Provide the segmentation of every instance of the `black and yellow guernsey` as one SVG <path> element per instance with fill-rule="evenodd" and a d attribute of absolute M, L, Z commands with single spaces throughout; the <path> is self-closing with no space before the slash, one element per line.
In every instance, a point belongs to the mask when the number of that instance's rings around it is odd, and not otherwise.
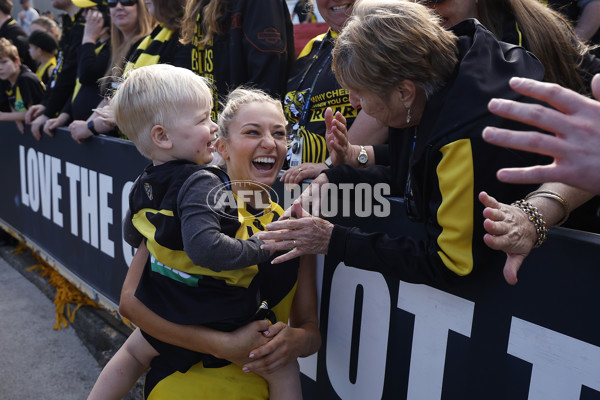
<path fill-rule="evenodd" d="M 11 85 L 9 81 L 5 80 L 0 81 L 0 102 L 2 110 L 6 112 L 14 111 L 18 112 L 25 111 L 32 105 L 37 104 L 42 100 L 44 93 L 44 86 L 34 73 L 25 65 L 21 65 L 20 69 L 20 73 L 14 85 Z"/>
<path fill-rule="evenodd" d="M 260 243 L 256 238 L 249 239 L 254 233 L 264 230 L 266 225 L 280 216 L 283 211 L 276 203 L 271 202 L 267 208 L 258 212 L 237 199 L 231 190 L 229 180 L 225 172 L 218 168 L 197 165 L 186 161 L 178 160 L 155 166 L 148 166 L 132 187 L 130 195 L 130 222 L 144 238 L 152 256 L 143 273 L 135 295 L 148 307 L 162 317 L 172 322 L 183 324 L 199 324 L 223 331 L 231 331 L 253 320 L 263 297 L 260 288 L 262 278 L 258 264 L 268 261 L 270 253 L 259 249 Z M 145 338 L 161 353 L 162 358 L 171 368 L 184 372 L 192 365 L 202 360 L 205 366 L 218 367 L 229 363 L 163 343 L 144 333 Z M 196 241 L 195 248 L 184 250 L 186 240 L 184 231 L 203 235 L 206 228 L 213 231 L 210 237 L 214 239 Z M 241 253 L 252 253 L 247 257 L 243 254 L 232 254 L 229 247 L 221 243 L 222 235 L 233 239 L 235 243 L 244 245 Z M 192 226 L 182 226 L 182 217 L 187 218 L 180 208 L 191 204 L 190 208 L 203 210 L 190 221 Z M 236 260 L 231 267 L 214 267 L 210 260 L 223 260 L 222 265 L 228 265 L 229 260 Z M 197 265 L 192 259 L 206 259 L 210 266 Z M 126 219 L 124 229 L 127 240 L 129 230 Z M 209 199 L 212 188 L 217 196 Z M 190 187 L 201 185 L 200 191 Z M 128 238 L 131 245 L 136 241 Z"/>

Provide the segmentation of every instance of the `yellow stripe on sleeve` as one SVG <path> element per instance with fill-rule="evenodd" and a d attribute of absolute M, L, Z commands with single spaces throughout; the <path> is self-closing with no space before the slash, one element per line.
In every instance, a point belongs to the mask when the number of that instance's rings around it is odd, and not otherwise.
<path fill-rule="evenodd" d="M 437 215 L 439 224 L 442 228 L 442 232 L 438 238 L 438 244 L 441 250 L 438 254 L 447 268 L 459 275 L 463 276 L 472 272 L 473 268 L 472 241 L 473 234 L 474 194 L 474 170 L 471 143 L 469 139 L 462 139 L 451 143 L 441 148 L 442 158 L 437 168 L 438 181 L 442 200 Z"/>

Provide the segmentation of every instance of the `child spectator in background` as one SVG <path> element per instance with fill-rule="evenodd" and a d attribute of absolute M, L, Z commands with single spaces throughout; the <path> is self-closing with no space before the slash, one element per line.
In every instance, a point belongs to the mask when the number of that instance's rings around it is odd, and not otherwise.
<path fill-rule="evenodd" d="M 30 28 L 31 32 L 37 31 L 39 30 L 44 31 L 51 34 L 56 40 L 58 42 L 61 40 L 62 31 L 57 22 L 53 19 L 43 16 L 42 16 L 32 21 Z"/>
<path fill-rule="evenodd" d="M 41 80 L 44 85 L 47 86 L 54 70 L 57 64 L 56 56 L 58 47 L 58 42 L 52 35 L 47 32 L 40 30 L 36 30 L 31 33 L 28 39 L 29 41 L 29 53 L 33 59 L 39 63 L 36 73 L 37 77 Z"/>
<path fill-rule="evenodd" d="M 27 109 L 31 106 L 42 101 L 44 90 L 43 85 L 39 79 L 26 65 L 22 65 L 19 57 L 17 48 L 11 42 L 4 38 L 0 38 L 0 120 L 5 121 L 15 121 L 19 130 L 24 134 L 24 127 L 23 123 Z"/>

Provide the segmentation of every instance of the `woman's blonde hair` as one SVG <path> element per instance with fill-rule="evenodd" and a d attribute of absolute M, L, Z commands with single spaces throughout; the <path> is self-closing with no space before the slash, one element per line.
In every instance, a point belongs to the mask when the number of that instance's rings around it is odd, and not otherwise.
<path fill-rule="evenodd" d="M 587 46 L 579 41 L 570 24 L 561 14 L 544 5 L 537 0 L 479 0 L 477 6 L 478 17 L 481 23 L 493 33 L 498 40 L 502 40 L 505 20 L 513 16 L 518 29 L 522 35 L 523 41 L 522 45 L 534 54 L 541 62 L 545 68 L 545 75 L 544 80 L 562 85 L 583 94 L 588 94 L 590 89 L 586 88 L 579 72 L 583 56 L 588 50 Z M 514 25 L 509 28 L 514 29 Z"/>
<path fill-rule="evenodd" d="M 353 12 L 337 40 L 333 52 L 333 62 L 332 66 L 338 80 L 343 87 L 356 90 L 363 90 L 385 96 L 404 79 L 410 80 L 423 89 L 428 97 L 445 84 L 458 62 L 457 37 L 452 33 L 440 27 L 438 17 L 426 7 L 417 3 L 395 0 L 360 0 L 355 3 Z"/>
<path fill-rule="evenodd" d="M 235 118 L 238 112 L 245 106 L 252 103 L 266 103 L 275 105 L 280 110 L 283 118 L 285 119 L 282 105 L 280 101 L 272 97 L 265 92 L 259 89 L 243 87 L 238 87 L 229 93 L 224 104 L 222 106 L 222 110 L 218 117 L 219 137 L 227 140 L 229 137 L 229 127 L 231 123 Z"/>
<path fill-rule="evenodd" d="M 189 0 L 186 5 L 185 11 L 181 28 L 181 43 L 187 44 L 192 42 L 198 28 L 204 33 L 202 41 L 198 45 L 204 46 L 212 40 L 215 35 L 221 32 L 218 22 L 226 13 L 227 4 L 225 0 L 211 0 L 206 4 L 201 0 Z M 201 14 L 201 22 L 199 20 Z"/>
<path fill-rule="evenodd" d="M 134 35 L 128 40 L 126 41 L 122 32 L 111 22 L 111 62 L 106 75 L 114 74 L 119 75 L 122 70 L 126 60 L 125 58 L 130 50 L 133 44 L 142 38 L 150 34 L 156 23 L 154 18 L 148 11 L 144 1 L 137 1 L 137 21 Z"/>
<path fill-rule="evenodd" d="M 212 105 L 212 95 L 206 79 L 195 74 L 191 70 L 166 64 L 157 64 L 138 68 L 131 71 L 119 86 L 110 102 L 110 109 L 118 127 L 136 146 L 142 155 L 152 159 L 152 141 L 150 135 L 153 126 L 160 125 L 168 128 L 176 126 L 184 106 L 189 105 L 210 109 Z"/>

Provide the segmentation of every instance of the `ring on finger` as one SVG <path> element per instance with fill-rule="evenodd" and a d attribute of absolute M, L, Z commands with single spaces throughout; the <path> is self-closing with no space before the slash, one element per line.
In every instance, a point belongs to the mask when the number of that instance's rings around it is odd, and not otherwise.
<path fill-rule="evenodd" d="M 297 171 L 302 172 L 303 169 L 301 167 L 297 169 L 299 170 Z"/>

